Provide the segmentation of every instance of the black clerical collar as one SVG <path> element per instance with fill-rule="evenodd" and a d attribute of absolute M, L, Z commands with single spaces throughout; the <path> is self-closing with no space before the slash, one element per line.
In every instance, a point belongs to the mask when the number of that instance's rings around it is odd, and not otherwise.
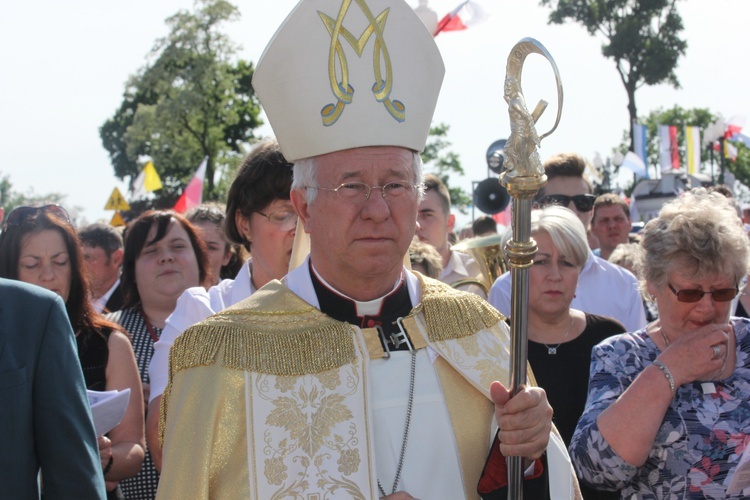
<path fill-rule="evenodd" d="M 310 273 L 314 289 L 319 302 L 320 310 L 327 315 L 337 320 L 346 322 L 361 328 L 370 328 L 381 326 L 386 336 L 400 331 L 395 322 L 399 318 L 405 317 L 410 314 L 412 306 L 406 281 L 403 277 L 397 287 L 383 298 L 379 312 L 362 316 L 358 315 L 356 302 L 352 299 L 341 294 L 322 282 L 310 265 Z M 402 349 L 408 349 L 407 345 L 402 345 Z"/>

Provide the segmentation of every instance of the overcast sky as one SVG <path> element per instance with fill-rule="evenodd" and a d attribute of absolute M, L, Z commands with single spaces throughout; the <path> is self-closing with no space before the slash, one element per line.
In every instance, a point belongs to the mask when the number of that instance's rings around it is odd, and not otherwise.
<path fill-rule="evenodd" d="M 164 20 L 179 10 L 193 8 L 192 0 L 132 0 L 124 1 L 78 0 L 12 0 L 4 2 L 0 25 L 0 173 L 8 176 L 16 189 L 25 192 L 32 188 L 36 193 L 60 192 L 67 195 L 66 207 L 81 206 L 84 221 L 109 220 L 113 213 L 102 209 L 114 187 L 119 187 L 127 197 L 124 184 L 116 179 L 97 130 L 120 105 L 126 79 L 142 66 L 155 40 L 168 33 Z M 554 57 L 561 74 L 565 96 L 562 119 L 558 130 L 542 142 L 541 159 L 563 151 L 575 151 L 591 159 L 597 151 L 606 157 L 628 128 L 627 96 L 612 61 L 601 56 L 601 42 L 590 36 L 581 25 L 547 26 L 548 10 L 535 1 L 477 0 L 491 16 L 486 22 L 461 32 L 444 33 L 435 38 L 445 60 L 446 74 L 434 121 L 450 124 L 449 138 L 468 175 L 452 181 L 470 191 L 472 182 L 487 178 L 485 154 L 489 144 L 508 135 L 509 122 L 501 91 L 509 49 L 523 37 L 531 36 L 543 43 Z M 667 86 L 645 87 L 636 94 L 639 116 L 661 107 L 706 108 L 727 117 L 750 114 L 750 65 L 744 60 L 750 4 L 747 0 L 691 0 L 679 2 L 688 44 L 687 55 L 679 60 L 678 75 L 683 88 L 678 91 Z M 241 56 L 256 63 L 269 38 L 295 4 L 296 0 L 236 1 L 243 17 L 225 30 L 242 47 Z M 542 97 L 551 103 L 538 128 L 546 131 L 556 111 L 553 75 L 542 58 L 530 57 L 524 71 L 523 89 L 530 107 Z M 461 0 L 429 0 L 429 5 L 441 16 L 455 7 Z M 271 135 L 267 125 L 260 132 Z M 414 8 L 419 0 L 407 0 Z"/>

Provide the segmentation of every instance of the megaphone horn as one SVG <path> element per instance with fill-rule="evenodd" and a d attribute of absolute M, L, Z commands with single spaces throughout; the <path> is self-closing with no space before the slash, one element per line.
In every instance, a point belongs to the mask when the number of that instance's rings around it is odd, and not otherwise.
<path fill-rule="evenodd" d="M 481 211 L 487 214 L 494 214 L 502 212 L 507 207 L 510 202 L 510 196 L 505 187 L 501 185 L 498 178 L 490 177 L 478 183 L 476 188 L 473 193 L 473 201 L 475 206 Z"/>
<path fill-rule="evenodd" d="M 487 150 L 486 156 L 488 167 L 493 173 L 500 174 L 504 171 L 505 155 L 504 149 L 507 141 L 506 139 L 501 139 L 492 143 Z"/>

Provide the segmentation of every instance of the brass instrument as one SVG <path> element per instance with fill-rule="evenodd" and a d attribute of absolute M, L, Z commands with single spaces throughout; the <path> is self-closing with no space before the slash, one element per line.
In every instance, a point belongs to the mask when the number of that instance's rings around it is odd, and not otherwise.
<path fill-rule="evenodd" d="M 451 284 L 452 288 L 457 288 L 470 285 L 475 285 L 482 289 L 486 297 L 488 297 L 490 288 L 496 279 L 508 270 L 507 264 L 505 260 L 503 250 L 501 246 L 503 238 L 500 234 L 486 236 L 473 238 L 462 241 L 451 247 L 451 250 L 466 253 L 472 256 L 477 263 L 481 271 L 481 277 L 459 279 Z"/>

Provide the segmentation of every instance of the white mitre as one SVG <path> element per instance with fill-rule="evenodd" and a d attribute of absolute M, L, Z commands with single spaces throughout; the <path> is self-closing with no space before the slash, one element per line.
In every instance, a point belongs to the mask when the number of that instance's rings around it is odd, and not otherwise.
<path fill-rule="evenodd" d="M 368 146 L 400 146 L 420 152 L 424 149 L 444 73 L 443 61 L 433 38 L 411 7 L 404 0 L 301 0 L 276 32 L 260 59 L 253 77 L 253 87 L 261 102 L 285 157 L 289 162 L 346 149 Z"/>

